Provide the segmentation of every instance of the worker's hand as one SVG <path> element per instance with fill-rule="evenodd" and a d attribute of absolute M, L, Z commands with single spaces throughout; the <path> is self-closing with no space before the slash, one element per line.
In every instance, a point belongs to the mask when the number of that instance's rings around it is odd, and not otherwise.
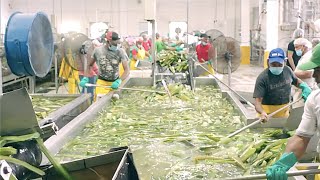
<path fill-rule="evenodd" d="M 148 59 L 149 62 L 152 62 L 152 56 L 149 56 Z"/>
<path fill-rule="evenodd" d="M 86 87 L 86 84 L 89 83 L 89 78 L 87 77 L 83 77 L 80 82 L 79 85 L 82 87 Z"/>
<path fill-rule="evenodd" d="M 302 90 L 302 96 L 305 101 L 307 100 L 307 98 L 310 94 L 312 90 L 311 89 L 304 81 L 302 84 L 301 82 L 299 86 Z"/>
<path fill-rule="evenodd" d="M 260 115 L 260 117 L 263 123 L 267 122 L 269 120 L 268 117 L 268 116 L 266 112 L 262 112 Z"/>
<path fill-rule="evenodd" d="M 284 153 L 280 158 L 280 159 L 267 169 L 266 173 L 267 179 L 268 180 L 287 180 L 287 178 L 288 178 L 286 173 L 297 161 L 297 159 L 294 153 L 292 152 L 290 153 Z"/>
<path fill-rule="evenodd" d="M 114 81 L 111 86 L 112 89 L 118 89 L 122 81 L 121 79 L 118 79 Z"/>
<path fill-rule="evenodd" d="M 184 49 L 178 46 L 174 49 L 177 51 L 178 51 L 178 52 L 183 50 Z"/>

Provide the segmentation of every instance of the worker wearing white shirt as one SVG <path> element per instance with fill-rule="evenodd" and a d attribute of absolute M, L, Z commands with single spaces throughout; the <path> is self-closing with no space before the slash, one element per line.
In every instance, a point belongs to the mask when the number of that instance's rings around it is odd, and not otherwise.
<path fill-rule="evenodd" d="M 318 89 L 312 92 L 307 99 L 305 104 L 304 111 L 300 124 L 294 136 L 289 139 L 286 147 L 285 152 L 280 159 L 267 169 L 266 174 L 268 180 L 281 179 L 287 179 L 286 171 L 288 171 L 303 155 L 307 147 L 312 136 L 314 136 L 320 129 L 320 90 Z M 320 45 L 317 45 L 312 52 L 312 55 L 309 61 L 303 64 L 300 64 L 297 68 L 305 71 L 306 70 L 314 69 L 313 77 L 314 77 L 316 82 L 320 84 Z M 316 175 L 315 179 L 318 180 L 319 176 L 320 175 Z"/>
<path fill-rule="evenodd" d="M 299 38 L 294 41 L 294 45 L 295 49 L 297 55 L 301 57 L 297 65 L 298 66 L 301 64 L 305 63 L 311 58 L 312 52 L 312 43 L 306 39 L 304 38 Z M 296 68 L 294 72 L 296 76 L 302 80 L 302 81 L 306 82 L 309 87 L 314 90 L 315 89 L 317 89 L 317 84 L 315 83 L 315 79 L 312 77 L 314 69 L 313 71 L 313 69 L 305 71 L 300 70 Z M 295 88 L 295 92 L 293 96 L 293 101 L 295 101 L 301 97 L 301 90 L 297 88 Z M 294 104 L 293 107 L 293 108 L 303 106 L 305 101 L 301 100 L 299 102 Z"/>

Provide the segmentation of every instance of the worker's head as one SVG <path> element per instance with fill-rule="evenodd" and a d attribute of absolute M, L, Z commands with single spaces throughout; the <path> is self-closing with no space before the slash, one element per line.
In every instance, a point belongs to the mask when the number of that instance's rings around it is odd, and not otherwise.
<path fill-rule="evenodd" d="M 140 49 L 142 48 L 143 38 L 141 38 L 139 37 L 136 42 L 137 47 Z"/>
<path fill-rule="evenodd" d="M 312 42 L 312 47 L 314 47 L 320 43 L 320 38 L 313 38 L 311 42 Z"/>
<path fill-rule="evenodd" d="M 271 50 L 269 55 L 268 62 L 269 70 L 272 74 L 276 75 L 280 75 L 282 72 L 284 67 L 286 56 L 284 51 L 280 48 L 276 48 L 276 49 Z"/>
<path fill-rule="evenodd" d="M 308 62 L 302 64 L 297 67 L 298 69 L 303 70 L 309 70 L 314 69 L 313 77 L 314 77 L 316 82 L 319 84 L 320 82 L 320 44 L 317 44 L 312 51 L 312 55 L 308 61 Z"/>
<path fill-rule="evenodd" d="M 293 39 L 302 38 L 304 37 L 304 30 L 299 28 L 297 29 L 293 32 Z"/>
<path fill-rule="evenodd" d="M 200 37 L 202 46 L 203 45 L 207 45 L 208 44 L 209 36 L 206 34 L 201 34 Z"/>
<path fill-rule="evenodd" d="M 301 56 L 308 52 L 311 48 L 312 50 L 312 46 L 311 42 L 304 38 L 296 38 L 298 39 L 294 40 L 294 45 L 296 54 L 299 56 Z"/>
<path fill-rule="evenodd" d="M 129 46 L 134 46 L 136 43 L 135 39 L 132 37 L 127 37 L 126 40 Z"/>
<path fill-rule="evenodd" d="M 120 39 L 119 35 L 116 32 L 110 31 L 106 33 L 106 36 L 107 44 L 110 50 L 115 51 L 117 51 L 119 47 L 120 43 Z"/>
<path fill-rule="evenodd" d="M 142 37 L 144 41 L 147 41 L 148 39 L 148 35 L 144 33 L 143 35 L 142 33 Z"/>
<path fill-rule="evenodd" d="M 160 34 L 158 33 L 156 33 L 156 39 L 159 39 L 160 38 Z"/>

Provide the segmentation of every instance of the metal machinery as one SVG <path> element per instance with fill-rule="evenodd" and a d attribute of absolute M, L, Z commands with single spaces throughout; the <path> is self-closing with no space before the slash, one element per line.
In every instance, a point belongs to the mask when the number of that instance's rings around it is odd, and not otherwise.
<path fill-rule="evenodd" d="M 24 135 L 36 131 L 40 133 L 42 139 L 46 139 L 57 133 L 59 129 L 71 121 L 71 120 L 90 106 L 91 102 L 89 94 L 63 95 L 59 95 L 33 94 L 29 95 L 26 89 L 18 89 L 4 94 L 0 92 L 0 118 L 1 122 L 0 131 L 0 136 L 8 136 Z M 22 81 L 37 76 L 41 77 L 45 76 L 50 68 L 53 54 L 53 42 L 51 38 L 50 25 L 43 13 L 29 14 L 15 13 L 9 19 L 5 40 L 5 46 L 1 46 L 1 58 L 5 57 L 4 54 L 4 48 L 5 48 L 9 66 L 2 66 L 2 70 L 8 68 L 8 71 L 4 74 L 14 77 L 15 81 L 19 79 Z M 71 98 L 70 103 L 58 108 L 43 119 L 37 121 L 30 97 L 31 96 L 45 99 L 66 98 Z M 0 178 L 7 179 L 15 176 L 20 177 L 24 173 L 25 169 L 15 166 L 1 159 L 0 164 Z M 32 165 L 39 166 L 41 161 L 41 156 L 37 155 L 35 161 L 30 162 Z M 33 142 L 16 143 L 16 147 L 29 146 Z M 24 35 L 33 34 L 38 39 L 27 39 Z M 28 151 L 30 154 L 39 152 L 37 149 Z M 7 61 L 2 61 L 2 65 L 6 65 Z M 23 24 L 22 27 L 14 25 L 17 24 Z M 47 28 L 39 28 L 44 26 Z M 10 74 L 11 70 L 13 74 Z M 21 157 L 24 160 L 29 161 Z M 50 39 L 44 40 L 46 38 Z"/>
<path fill-rule="evenodd" d="M 103 97 L 98 101 L 91 106 L 83 113 L 74 119 L 60 130 L 57 136 L 53 136 L 48 139 L 45 143 L 46 147 L 54 154 L 58 153 L 64 145 L 74 138 L 83 130 L 86 125 L 92 121 L 98 116 L 100 111 L 111 102 L 112 93 Z M 230 103 L 235 107 L 237 111 L 247 119 L 247 124 L 251 123 L 254 119 L 253 115 L 248 114 L 247 110 L 241 102 L 229 91 L 222 91 L 223 97 L 227 98 Z M 152 78 L 130 78 L 124 82 L 121 86 L 123 87 L 142 86 L 152 86 L 153 82 Z M 214 78 L 200 77 L 196 77 L 194 80 L 196 86 L 205 85 L 210 85 L 220 88 L 219 85 Z M 280 128 L 287 122 L 287 119 L 276 119 L 268 121 L 265 125 L 258 125 L 253 128 L 263 128 L 267 127 Z M 288 178 L 291 179 L 301 180 L 306 179 L 302 176 Z M 66 166 L 69 170 L 76 169 L 74 162 L 69 162 L 75 166 Z M 291 128 L 296 128 L 300 122 L 298 122 L 291 124 Z M 301 116 L 301 112 L 296 112 L 296 117 Z M 296 168 L 300 167 L 305 164 L 297 164 Z M 292 168 L 291 170 L 293 171 L 298 169 Z M 317 143 L 311 142 L 316 143 L 309 146 L 313 146 Z M 45 163 L 48 161 L 44 161 L 44 165 Z"/>

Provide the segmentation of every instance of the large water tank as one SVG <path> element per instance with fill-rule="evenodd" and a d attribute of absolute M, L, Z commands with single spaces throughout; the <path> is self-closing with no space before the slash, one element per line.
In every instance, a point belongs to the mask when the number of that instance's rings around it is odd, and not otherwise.
<path fill-rule="evenodd" d="M 8 65 L 13 73 L 18 76 L 34 76 L 43 77 L 47 74 L 51 67 L 52 60 L 54 55 L 54 44 L 52 31 L 50 23 L 48 18 L 46 14 L 40 12 L 33 14 L 25 14 L 20 12 L 16 12 L 10 16 L 7 24 L 5 36 L 5 48 Z"/>

